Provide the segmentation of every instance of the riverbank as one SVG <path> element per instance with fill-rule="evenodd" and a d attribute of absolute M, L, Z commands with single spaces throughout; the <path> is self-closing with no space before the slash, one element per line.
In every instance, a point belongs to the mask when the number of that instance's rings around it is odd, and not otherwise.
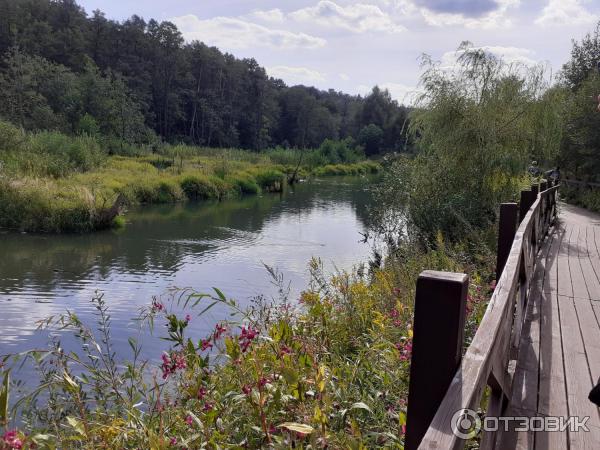
<path fill-rule="evenodd" d="M 0 124 L 4 133 L 0 147 L 0 229 L 31 232 L 89 232 L 120 225 L 122 213 L 128 205 L 173 203 L 214 199 L 219 200 L 238 196 L 281 191 L 289 179 L 305 178 L 314 175 L 320 176 L 376 173 L 381 167 L 374 161 L 359 161 L 356 154 L 343 163 L 331 164 L 332 159 L 318 150 L 306 151 L 308 160 L 303 162 L 300 151 L 284 150 L 259 153 L 233 149 L 213 149 L 183 146 L 161 148 L 159 153 L 142 152 L 135 156 L 112 156 L 105 154 L 97 141 L 88 137 L 71 137 L 56 133 L 47 132 L 27 134 L 7 124 Z"/>

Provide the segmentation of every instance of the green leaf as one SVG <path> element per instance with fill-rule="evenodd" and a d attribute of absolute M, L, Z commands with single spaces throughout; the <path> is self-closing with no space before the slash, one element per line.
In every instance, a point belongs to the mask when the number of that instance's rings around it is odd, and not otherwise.
<path fill-rule="evenodd" d="M 309 425 L 300 423 L 290 422 L 287 422 L 280 424 L 279 427 L 284 428 L 290 431 L 293 431 L 298 433 L 307 434 L 311 434 L 314 430 L 314 428 Z"/>
<path fill-rule="evenodd" d="M 296 371 L 292 368 L 285 367 L 282 371 L 282 373 L 284 377 L 288 384 L 293 385 L 297 384 L 298 380 L 298 375 Z"/>
<path fill-rule="evenodd" d="M 10 373 L 11 372 L 7 371 L 6 372 L 3 379 L 2 386 L 0 389 L 0 423 L 4 423 L 8 421 L 8 413 L 9 395 Z"/>
<path fill-rule="evenodd" d="M 357 402 L 353 404 L 350 409 L 352 410 L 356 409 L 360 409 L 368 411 L 370 413 L 372 413 L 372 411 L 369 407 L 369 406 L 362 402 Z"/>
<path fill-rule="evenodd" d="M 71 416 L 67 416 L 66 419 L 70 426 L 79 434 L 83 436 L 85 436 L 85 429 L 83 426 L 82 422 L 78 419 Z"/>
<path fill-rule="evenodd" d="M 222 291 L 215 287 L 213 287 L 213 289 L 221 300 L 224 302 L 227 302 L 227 300 L 225 296 L 222 292 Z"/>

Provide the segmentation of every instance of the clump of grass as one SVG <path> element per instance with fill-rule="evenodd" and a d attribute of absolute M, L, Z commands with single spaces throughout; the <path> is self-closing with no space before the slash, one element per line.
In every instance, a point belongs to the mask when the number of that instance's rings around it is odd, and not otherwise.
<path fill-rule="evenodd" d="M 197 200 L 216 199 L 220 198 L 220 192 L 214 182 L 211 182 L 208 177 L 197 175 L 187 175 L 181 180 L 180 184 L 188 199 L 193 200 Z"/>
<path fill-rule="evenodd" d="M 342 175 L 362 175 L 376 173 L 380 171 L 381 167 L 377 162 L 371 161 L 364 161 L 359 163 L 347 164 L 331 164 L 319 167 L 313 170 L 312 174 L 319 176 Z"/>
<path fill-rule="evenodd" d="M 226 179 L 226 181 L 236 188 L 242 194 L 258 194 L 261 190 L 255 178 L 250 174 L 246 172 L 242 172 L 229 175 Z"/>
<path fill-rule="evenodd" d="M 286 179 L 285 175 L 282 171 L 269 167 L 258 167 L 247 170 L 255 178 L 257 185 L 261 187 L 261 189 L 271 192 L 278 192 L 282 190 Z"/>

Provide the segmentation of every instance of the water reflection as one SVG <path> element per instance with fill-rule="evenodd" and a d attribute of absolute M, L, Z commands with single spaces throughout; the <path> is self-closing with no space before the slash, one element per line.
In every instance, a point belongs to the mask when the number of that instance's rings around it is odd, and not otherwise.
<path fill-rule="evenodd" d="M 92 312 L 89 300 L 97 290 L 103 292 L 112 313 L 115 340 L 124 344 L 132 326 L 130 320 L 141 306 L 148 304 L 151 297 L 175 286 L 207 291 L 214 285 L 242 303 L 255 295 L 275 292 L 262 263 L 278 268 L 291 283 L 295 294 L 307 284 L 307 263 L 312 256 L 319 256 L 332 268 L 333 260 L 338 268 L 347 268 L 368 258 L 369 248 L 360 242 L 359 232 L 364 229 L 369 196 L 367 179 L 336 178 L 300 184 L 282 195 L 272 194 L 212 204 L 193 204 L 150 207 L 128 213 L 129 224 L 123 230 L 73 236 L 52 236 L 5 234 L 0 236 L 0 354 L 42 345 L 47 337 L 35 332 L 35 321 L 71 309 L 86 320 Z M 193 326 L 198 333 L 205 331 L 226 312 L 217 309 Z"/>

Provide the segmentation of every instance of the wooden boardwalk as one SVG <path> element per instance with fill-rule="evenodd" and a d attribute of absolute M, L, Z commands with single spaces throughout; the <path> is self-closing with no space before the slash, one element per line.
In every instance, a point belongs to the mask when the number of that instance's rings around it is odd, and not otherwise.
<path fill-rule="evenodd" d="M 563 203 L 557 224 L 544 242 L 539 253 L 519 346 L 518 358 L 514 372 L 512 390 L 507 416 L 549 416 L 589 418 L 586 424 L 590 431 L 570 432 L 514 432 L 501 434 L 496 442 L 497 449 L 600 449 L 600 410 L 587 399 L 590 389 L 600 380 L 600 216 Z"/>

